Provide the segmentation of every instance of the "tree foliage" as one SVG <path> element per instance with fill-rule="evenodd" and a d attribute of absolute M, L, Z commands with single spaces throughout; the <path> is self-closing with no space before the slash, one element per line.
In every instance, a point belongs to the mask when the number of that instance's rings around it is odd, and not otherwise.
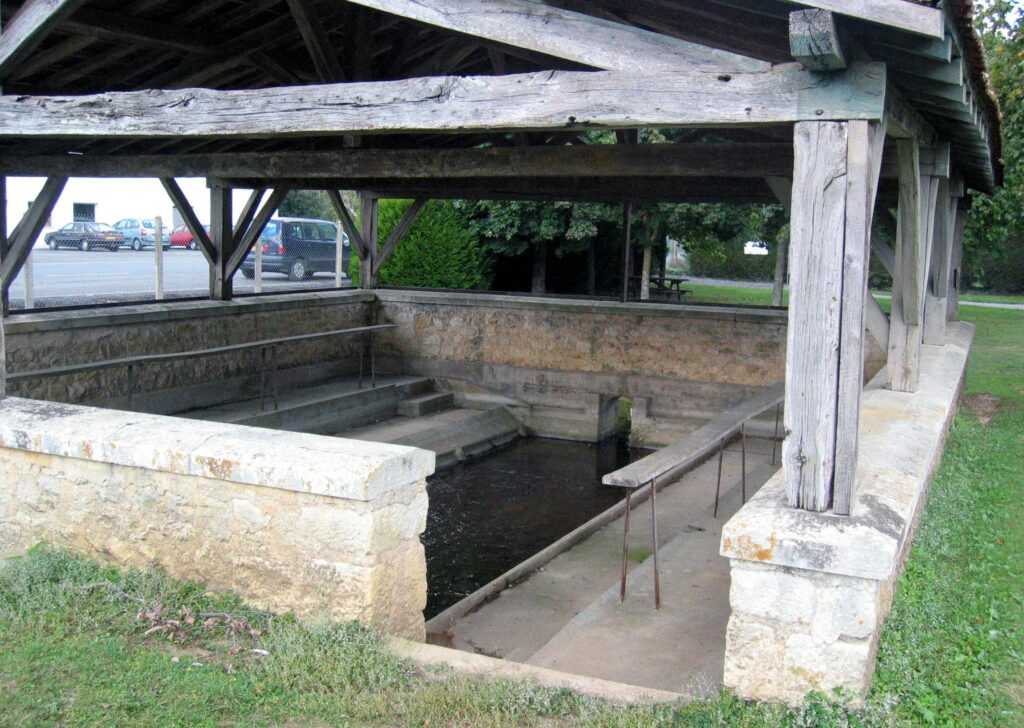
<path fill-rule="evenodd" d="M 287 194 L 279 207 L 278 212 L 281 216 L 288 217 L 312 218 L 337 221 L 337 216 L 326 192 L 317 190 L 292 190 Z"/>
<path fill-rule="evenodd" d="M 465 211 L 456 203 L 436 200 L 429 202 L 380 270 L 378 281 L 380 285 L 410 287 L 463 289 L 488 289 L 490 280 L 487 258 L 477 235 L 465 220 Z M 411 204 L 410 200 L 381 200 L 379 204 L 378 233 L 378 246 L 382 246 Z M 350 276 L 355 284 L 359 285 L 359 262 L 354 255 L 350 262 Z"/>
<path fill-rule="evenodd" d="M 990 196 L 974 195 L 966 229 L 963 270 L 964 284 L 1006 292 L 1018 293 L 1024 291 L 1024 16 L 1017 3 L 1010 0 L 996 0 L 985 5 L 979 14 L 978 23 L 985 44 L 992 81 L 1003 111 L 1003 156 L 1005 164 L 1005 185 Z"/>

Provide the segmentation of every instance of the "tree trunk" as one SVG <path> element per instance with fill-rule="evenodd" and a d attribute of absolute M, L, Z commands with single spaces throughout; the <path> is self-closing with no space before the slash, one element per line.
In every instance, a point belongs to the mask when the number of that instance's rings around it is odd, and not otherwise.
<path fill-rule="evenodd" d="M 534 248 L 533 269 L 531 292 L 541 294 L 546 292 L 546 282 L 547 242 L 540 242 Z"/>
<path fill-rule="evenodd" d="M 643 249 L 641 288 L 640 300 L 650 300 L 650 280 L 652 260 L 652 248 L 648 246 Z"/>
<path fill-rule="evenodd" d="M 587 291 L 588 295 L 592 296 L 596 295 L 596 256 L 595 243 L 592 243 L 588 250 L 587 259 Z"/>
<path fill-rule="evenodd" d="M 783 240 L 779 242 L 776 261 L 772 299 L 772 306 L 778 307 L 782 306 L 785 281 L 788 267 L 788 259 L 789 247 L 787 241 Z"/>

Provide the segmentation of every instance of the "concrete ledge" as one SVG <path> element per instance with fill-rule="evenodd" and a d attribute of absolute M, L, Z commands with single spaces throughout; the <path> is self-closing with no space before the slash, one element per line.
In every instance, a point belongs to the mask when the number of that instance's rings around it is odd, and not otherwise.
<path fill-rule="evenodd" d="M 0 404 L 0 447 L 240 483 L 353 500 L 367 501 L 387 492 L 426 478 L 434 469 L 434 453 L 408 447 L 241 426 L 6 397 Z"/>
<path fill-rule="evenodd" d="M 561 672 L 547 668 L 513 662 L 438 646 L 414 642 L 403 639 L 392 639 L 389 644 L 395 653 L 422 666 L 448 667 L 457 672 L 471 677 L 528 681 L 550 688 L 569 689 L 581 694 L 602 699 L 633 704 L 643 703 L 672 702 L 683 699 L 682 695 L 676 693 Z"/>
<path fill-rule="evenodd" d="M 142 323 L 201 319 L 238 315 L 242 313 L 282 311 L 321 305 L 336 305 L 340 303 L 360 304 L 373 302 L 376 298 L 372 291 L 357 289 L 246 297 L 238 298 L 228 301 L 197 300 L 183 301 L 167 301 L 125 306 L 17 314 L 4 319 L 5 335 L 12 335 L 103 326 L 134 325 Z"/>
<path fill-rule="evenodd" d="M 607 300 L 594 300 L 508 294 L 466 293 L 455 291 L 441 291 L 386 289 L 379 289 L 375 291 L 378 300 L 387 303 L 407 303 L 516 309 L 560 311 L 570 313 L 610 314 L 702 318 L 719 320 L 787 324 L 787 312 L 783 309 L 647 303 L 625 303 Z"/>
<path fill-rule="evenodd" d="M 731 615 L 726 655 L 725 684 L 746 698 L 799 701 L 810 691 L 843 689 L 854 702 L 869 690 L 880 632 L 925 502 L 932 474 L 940 464 L 947 434 L 955 415 L 975 327 L 960 322 L 949 326 L 946 346 L 923 346 L 919 392 L 910 395 L 886 390 L 884 370 L 870 382 L 863 396 L 856 492 L 850 517 L 792 509 L 786 502 L 784 474 L 780 471 L 724 526 L 720 553 L 732 560 Z"/>

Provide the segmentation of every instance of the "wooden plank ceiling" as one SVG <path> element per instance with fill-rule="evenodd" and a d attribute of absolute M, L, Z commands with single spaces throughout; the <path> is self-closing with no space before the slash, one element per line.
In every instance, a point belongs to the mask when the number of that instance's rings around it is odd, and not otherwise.
<path fill-rule="evenodd" d="M 588 70 L 579 64 L 410 20 L 339 0 L 90 0 L 71 12 L 2 81 L 4 94 L 59 95 L 163 88 L 259 89 L 275 86 L 410 78 L 434 75 L 492 75 L 552 69 Z M 990 154 L 993 131 L 985 124 L 981 91 L 974 87 L 956 40 L 924 37 L 846 17 L 844 25 L 859 58 L 884 61 L 894 69 L 893 79 L 910 100 L 954 146 L 956 156 L 973 186 L 984 188 L 998 175 Z M 547 4 L 773 63 L 789 62 L 788 15 L 797 5 L 781 0 L 547 0 Z M 559 144 L 579 142 L 577 133 L 558 132 L 521 134 L 386 135 L 361 139 L 335 137 L 255 140 L 185 139 L 150 141 L 33 141 L 2 153 L 33 154 L 78 151 L 94 154 L 134 154 L 337 149 L 355 144 L 371 148 L 461 147 L 478 145 Z M 789 128 L 772 128 L 714 131 L 713 141 L 764 142 L 788 138 Z M 1 2 L 4 28 L 23 3 Z M 702 141 L 708 134 L 698 131 L 686 134 L 688 141 Z"/>

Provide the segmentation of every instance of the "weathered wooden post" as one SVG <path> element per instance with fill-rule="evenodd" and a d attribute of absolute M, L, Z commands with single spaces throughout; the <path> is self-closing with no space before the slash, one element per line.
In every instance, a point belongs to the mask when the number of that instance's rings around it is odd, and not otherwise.
<path fill-rule="evenodd" d="M 374 271 L 374 264 L 377 256 L 378 240 L 378 216 L 379 210 L 378 199 L 369 193 L 360 191 L 360 235 L 365 246 L 364 253 L 360 261 L 360 284 L 362 289 L 374 289 L 377 285 L 376 275 Z"/>
<path fill-rule="evenodd" d="M 155 253 L 155 300 L 163 300 L 164 296 L 164 276 L 163 253 L 163 226 L 162 217 L 158 216 L 155 219 L 154 251 Z"/>
<path fill-rule="evenodd" d="M 31 248 L 23 264 L 22 273 L 24 288 L 24 309 L 30 309 L 34 308 L 34 261 Z"/>
<path fill-rule="evenodd" d="M 795 157 L 791 221 L 791 283 L 787 353 L 785 418 L 788 435 L 783 449 L 790 505 L 818 512 L 832 507 L 836 513 L 849 514 L 856 465 L 860 394 L 863 384 L 863 340 L 870 231 L 886 125 L 864 121 L 845 122 L 799 122 L 795 128 Z"/>
<path fill-rule="evenodd" d="M 228 263 L 234 251 L 235 243 L 232 209 L 232 189 L 219 180 L 209 180 L 211 217 L 210 228 L 210 237 L 215 253 L 214 259 L 211 263 L 210 286 L 210 297 L 215 300 L 230 300 L 232 296 L 232 281 Z"/>

